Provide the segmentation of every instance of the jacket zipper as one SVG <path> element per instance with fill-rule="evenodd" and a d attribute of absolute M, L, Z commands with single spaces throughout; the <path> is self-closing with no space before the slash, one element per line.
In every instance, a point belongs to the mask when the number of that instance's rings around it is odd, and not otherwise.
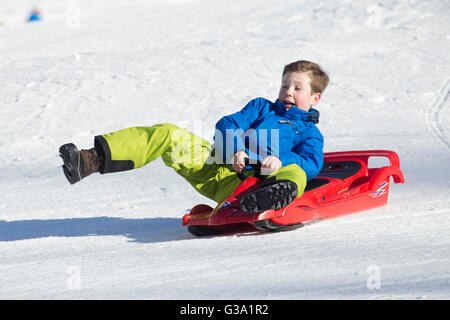
<path fill-rule="evenodd" d="M 301 135 L 302 133 L 298 131 L 297 127 L 290 121 L 288 120 L 279 120 L 278 123 L 283 124 L 287 124 L 291 125 L 294 129 L 296 134 L 297 134 Z"/>

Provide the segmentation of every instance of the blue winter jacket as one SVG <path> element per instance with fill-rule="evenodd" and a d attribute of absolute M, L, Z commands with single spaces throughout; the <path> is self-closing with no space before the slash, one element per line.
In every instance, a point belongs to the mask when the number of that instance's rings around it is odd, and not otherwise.
<path fill-rule="evenodd" d="M 320 113 L 312 107 L 308 113 L 296 107 L 292 107 L 286 111 L 286 107 L 279 99 L 274 103 L 264 98 L 257 98 L 252 100 L 240 111 L 222 118 L 217 122 L 214 146 L 217 154 L 227 163 L 231 163 L 232 155 L 239 150 L 245 150 L 251 159 L 257 159 L 261 161 L 269 155 L 277 156 L 281 161 L 283 166 L 295 163 L 305 171 L 308 180 L 315 178 L 323 166 L 323 137 L 316 125 Z"/>

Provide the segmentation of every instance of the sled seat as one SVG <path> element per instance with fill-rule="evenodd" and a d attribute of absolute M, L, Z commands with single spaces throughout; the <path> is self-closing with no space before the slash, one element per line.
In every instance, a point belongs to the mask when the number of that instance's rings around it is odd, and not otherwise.
<path fill-rule="evenodd" d="M 363 168 L 367 169 L 365 165 L 362 161 L 358 160 L 354 160 L 350 161 L 331 161 L 325 162 L 322 168 L 317 177 L 308 181 L 304 192 L 310 191 L 328 184 L 331 180 L 327 178 L 344 180 L 352 177 L 360 173 Z"/>
<path fill-rule="evenodd" d="M 322 168 L 317 177 L 334 178 L 343 180 L 348 178 L 356 174 L 360 171 L 362 167 L 362 163 L 357 161 L 334 161 L 330 162 L 325 162 Z"/>

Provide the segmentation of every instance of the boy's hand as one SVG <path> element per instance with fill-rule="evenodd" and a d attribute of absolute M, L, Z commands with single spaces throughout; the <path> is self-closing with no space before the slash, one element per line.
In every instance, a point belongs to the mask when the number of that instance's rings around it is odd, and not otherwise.
<path fill-rule="evenodd" d="M 242 150 L 238 150 L 233 156 L 232 160 L 233 164 L 232 165 L 235 171 L 239 173 L 241 173 L 245 168 L 245 158 L 249 158 L 248 154 L 244 151 Z"/>
<path fill-rule="evenodd" d="M 262 161 L 261 166 L 263 168 L 265 168 L 266 169 L 261 171 L 265 173 L 263 174 L 270 174 L 275 171 L 281 168 L 282 166 L 281 160 L 277 157 L 273 156 L 268 156 Z"/>

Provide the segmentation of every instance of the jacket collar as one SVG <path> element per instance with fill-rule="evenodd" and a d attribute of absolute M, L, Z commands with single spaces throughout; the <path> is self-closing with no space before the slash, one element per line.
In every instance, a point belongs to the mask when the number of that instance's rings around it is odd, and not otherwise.
<path fill-rule="evenodd" d="M 319 123 L 319 118 L 320 114 L 319 111 L 313 108 L 310 108 L 310 111 L 307 112 L 298 108 L 294 106 L 292 107 L 288 110 L 286 110 L 286 106 L 279 100 L 277 99 L 274 104 L 274 107 L 276 114 L 294 120 L 312 121 L 315 124 Z"/>

